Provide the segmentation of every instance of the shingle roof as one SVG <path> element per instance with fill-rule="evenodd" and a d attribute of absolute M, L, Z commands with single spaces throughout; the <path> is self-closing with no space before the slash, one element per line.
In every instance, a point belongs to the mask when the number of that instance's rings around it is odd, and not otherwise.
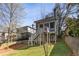
<path fill-rule="evenodd" d="M 51 17 L 46 17 L 46 18 L 35 21 L 33 22 L 37 23 L 46 22 L 53 20 L 55 20 L 53 16 Z"/>

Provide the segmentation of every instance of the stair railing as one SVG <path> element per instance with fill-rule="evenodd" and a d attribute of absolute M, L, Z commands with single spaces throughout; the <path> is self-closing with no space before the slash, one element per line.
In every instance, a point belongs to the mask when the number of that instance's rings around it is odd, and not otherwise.
<path fill-rule="evenodd" d="M 40 34 L 40 30 L 37 30 L 36 33 L 32 34 L 31 35 L 31 36 L 28 41 L 28 45 L 32 44 L 30 45 L 33 46 L 35 41 L 36 43 Z"/>

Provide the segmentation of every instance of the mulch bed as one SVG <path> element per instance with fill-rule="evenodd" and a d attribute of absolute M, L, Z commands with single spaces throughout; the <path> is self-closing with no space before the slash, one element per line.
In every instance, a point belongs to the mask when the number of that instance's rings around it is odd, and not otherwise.
<path fill-rule="evenodd" d="M 16 52 L 14 51 L 20 48 L 22 48 L 26 45 L 18 43 L 16 44 L 12 44 L 14 45 L 9 46 L 9 48 L 5 47 L 2 49 L 0 49 L 0 55 L 6 55 L 12 53 Z"/>
<path fill-rule="evenodd" d="M 8 47 L 12 49 L 17 49 L 23 47 L 25 45 L 23 44 L 17 43 L 19 44 L 15 44 Z"/>

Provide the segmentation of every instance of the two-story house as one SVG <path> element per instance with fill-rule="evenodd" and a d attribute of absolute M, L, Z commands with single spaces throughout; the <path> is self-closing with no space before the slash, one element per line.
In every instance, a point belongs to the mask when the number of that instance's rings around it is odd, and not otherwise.
<path fill-rule="evenodd" d="M 35 30 L 39 33 L 43 33 L 40 35 L 44 36 L 43 35 L 45 36 L 41 38 L 45 38 L 43 39 L 45 40 L 48 40 L 49 42 L 56 41 L 56 37 L 58 34 L 58 25 L 57 27 L 58 23 L 58 20 L 55 20 L 53 16 L 49 17 L 47 17 L 43 19 L 35 21 L 36 25 L 36 29 L 38 30 Z M 40 39 L 42 40 L 44 40 L 42 39 Z"/>
<path fill-rule="evenodd" d="M 29 38 L 31 35 L 32 34 L 36 32 L 36 29 L 33 28 L 29 26 L 25 26 L 23 27 L 17 28 L 17 36 L 16 34 L 17 40 L 29 40 Z"/>

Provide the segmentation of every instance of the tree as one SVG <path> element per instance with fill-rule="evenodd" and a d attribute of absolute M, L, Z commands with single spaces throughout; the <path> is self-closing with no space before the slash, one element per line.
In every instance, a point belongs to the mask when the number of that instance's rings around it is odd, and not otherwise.
<path fill-rule="evenodd" d="M 48 37 L 46 41 L 45 36 L 45 34 L 43 28 L 42 31 L 40 34 L 43 45 L 43 47 L 45 55 L 46 57 L 48 54 Z M 41 5 L 41 13 L 40 11 L 41 15 L 41 17 L 44 21 L 46 17 L 45 12 L 46 14 L 45 5 Z M 47 35 L 48 35 L 48 34 L 47 33 Z"/>
<path fill-rule="evenodd" d="M 24 8 L 21 7 L 23 7 L 22 4 L 12 3 L 1 3 L 0 6 L 0 25 L 5 28 L 5 29 L 2 30 L 5 30 L 6 28 L 6 30 L 8 33 L 8 42 L 11 41 L 11 34 L 16 31 L 16 27 L 17 28 L 20 23 L 21 25 L 21 19 L 24 15 L 25 13 L 24 12 Z"/>
<path fill-rule="evenodd" d="M 68 18 L 67 21 L 67 28 L 69 28 L 70 32 L 72 32 L 74 36 L 79 36 L 79 4 L 74 4 L 76 8 L 76 10 L 75 15 L 71 18 L 73 19 Z"/>
<path fill-rule="evenodd" d="M 65 22 L 66 18 L 75 14 L 76 12 L 77 14 L 77 4 L 73 4 L 70 3 L 66 4 L 55 4 L 55 6 L 53 10 L 54 12 L 54 16 L 57 21 L 58 19 L 59 24 L 58 22 L 58 35 L 61 36 L 61 27 L 63 26 L 63 22 Z"/>
<path fill-rule="evenodd" d="M 67 26 L 67 30 L 69 33 L 69 35 L 73 36 L 75 35 L 71 35 L 75 32 L 74 29 L 75 31 L 76 21 L 74 19 L 68 18 L 67 22 L 66 20 Z M 73 33 L 73 31 L 74 31 L 74 32 Z"/>

